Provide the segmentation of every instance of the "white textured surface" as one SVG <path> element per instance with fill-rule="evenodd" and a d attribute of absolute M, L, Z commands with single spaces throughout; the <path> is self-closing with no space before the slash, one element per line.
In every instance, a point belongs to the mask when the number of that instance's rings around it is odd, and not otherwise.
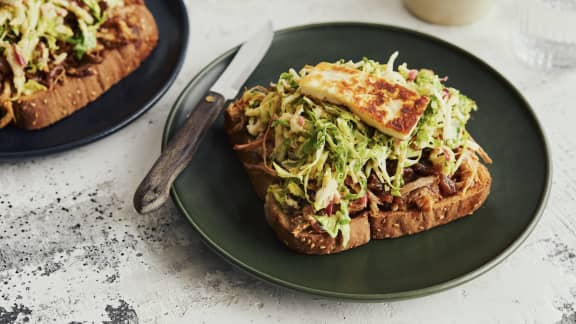
<path fill-rule="evenodd" d="M 501 4 L 484 19 L 472 26 L 453 28 L 427 25 L 410 16 L 398 1 L 374 0 L 243 0 L 188 0 L 191 25 L 191 44 L 185 66 L 174 86 L 153 110 L 122 131 L 94 144 L 69 152 L 34 160 L 0 164 L 0 324 L 24 323 L 275 323 L 374 323 L 576 323 L 576 138 L 573 131 L 576 118 L 576 71 L 547 74 L 534 71 L 516 60 L 509 45 L 509 10 Z M 541 222 L 525 244 L 507 260 L 484 276 L 451 290 L 424 298 L 394 303 L 365 304 L 338 302 L 295 293 L 268 285 L 234 270 L 199 242 L 198 236 L 171 205 L 151 217 L 137 216 L 131 206 L 131 196 L 137 184 L 158 155 L 163 124 L 173 102 L 188 80 L 213 58 L 251 34 L 268 17 L 272 17 L 277 28 L 320 21 L 367 21 L 403 26 L 435 35 L 454 43 L 481 57 L 515 83 L 533 105 L 549 137 L 554 161 L 554 180 L 549 205 Z"/>

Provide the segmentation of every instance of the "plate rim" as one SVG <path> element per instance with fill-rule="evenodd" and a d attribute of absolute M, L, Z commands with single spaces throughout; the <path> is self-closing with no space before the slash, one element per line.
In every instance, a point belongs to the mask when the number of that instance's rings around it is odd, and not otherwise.
<path fill-rule="evenodd" d="M 218 255 L 238 268 L 256 277 L 274 285 L 293 290 L 330 298 L 351 301 L 378 302 L 402 300 L 425 296 L 441 292 L 468 282 L 486 273 L 502 262 L 515 252 L 526 240 L 538 224 L 548 203 L 552 182 L 553 166 L 548 138 L 533 108 L 518 89 L 512 83 L 493 67 L 480 58 L 468 51 L 456 45 L 432 35 L 408 28 L 376 23 L 345 21 L 337 21 L 299 25 L 275 31 L 275 36 L 302 30 L 327 27 L 356 27 L 381 29 L 402 32 L 426 38 L 449 48 L 471 59 L 505 83 L 514 93 L 524 105 L 525 110 L 533 121 L 543 143 L 546 164 L 545 169 L 546 182 L 539 200 L 538 205 L 530 222 L 518 237 L 500 253 L 490 260 L 472 271 L 447 281 L 433 285 L 415 289 L 390 293 L 358 293 L 336 292 L 324 289 L 313 288 L 277 278 L 267 273 L 260 271 L 241 261 L 226 251 L 211 239 L 194 220 L 191 215 L 196 213 L 185 208 L 174 184 L 171 188 L 171 196 L 177 207 L 186 217 L 205 243 Z M 239 49 L 240 44 L 226 51 L 215 58 L 198 72 L 188 83 L 178 97 L 171 109 L 166 121 L 162 137 L 161 151 L 164 151 L 168 142 L 168 137 L 174 123 L 176 115 L 181 109 L 184 98 L 198 81 L 202 78 L 215 66 Z"/>
<path fill-rule="evenodd" d="M 43 148 L 30 150 L 6 152 L 0 152 L 0 161 L 7 161 L 45 156 L 64 152 L 90 144 L 115 133 L 137 120 L 152 108 L 166 93 L 171 87 L 176 80 L 181 70 L 185 60 L 188 49 L 190 33 L 190 24 L 189 15 L 184 0 L 176 0 L 176 5 L 179 13 L 182 19 L 183 27 L 183 38 L 182 49 L 179 55 L 178 60 L 174 69 L 171 73 L 167 81 L 152 98 L 135 113 L 118 123 L 95 134 L 70 142 L 54 146 Z"/>

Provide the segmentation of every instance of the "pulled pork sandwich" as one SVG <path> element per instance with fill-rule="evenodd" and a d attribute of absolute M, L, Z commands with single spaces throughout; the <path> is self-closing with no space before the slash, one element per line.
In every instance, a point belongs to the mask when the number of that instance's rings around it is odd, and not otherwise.
<path fill-rule="evenodd" d="M 363 245 L 371 239 L 385 239 L 414 234 L 455 220 L 472 213 L 482 205 L 489 193 L 491 182 L 489 171 L 480 161 L 491 163 L 490 158 L 465 129 L 471 113 L 477 109 L 476 103 L 456 89 L 445 85 L 447 79 L 438 77 L 433 71 L 409 69 L 405 63 L 393 69 L 396 52 L 385 65 L 368 59 L 357 62 L 343 61 L 306 66 L 299 72 L 292 70 L 282 74 L 277 82 L 266 88 L 259 86 L 249 89 L 227 108 L 225 127 L 235 150 L 248 173 L 256 192 L 265 202 L 265 213 L 267 221 L 280 240 L 297 252 L 309 254 L 330 254 Z"/>
<path fill-rule="evenodd" d="M 41 129 L 64 118 L 95 100 L 115 84 L 135 70 L 157 45 L 158 31 L 154 18 L 141 0 L 0 0 L 0 128 L 11 124 L 26 129 Z"/>

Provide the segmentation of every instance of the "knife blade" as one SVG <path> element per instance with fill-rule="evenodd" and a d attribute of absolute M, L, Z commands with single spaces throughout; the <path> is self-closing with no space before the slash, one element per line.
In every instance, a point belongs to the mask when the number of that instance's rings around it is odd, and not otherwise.
<path fill-rule="evenodd" d="M 191 112 L 182 126 L 177 131 L 139 186 L 135 193 L 133 202 L 136 210 L 141 214 L 149 213 L 159 208 L 167 201 L 172 184 L 192 159 L 205 134 L 224 109 L 226 101 L 235 98 L 248 78 L 268 51 L 274 35 L 272 24 L 269 20 L 263 27 L 242 45 L 231 62 L 218 79 Z"/>
<path fill-rule="evenodd" d="M 222 94 L 227 99 L 234 99 L 247 79 L 267 52 L 273 38 L 273 27 L 271 21 L 269 21 L 241 47 L 230 64 L 214 84 L 211 89 L 211 91 Z"/>

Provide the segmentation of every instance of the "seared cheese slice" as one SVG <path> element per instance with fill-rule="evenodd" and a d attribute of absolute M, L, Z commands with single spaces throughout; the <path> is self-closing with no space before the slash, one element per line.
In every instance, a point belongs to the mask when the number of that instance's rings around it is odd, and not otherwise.
<path fill-rule="evenodd" d="M 336 64 L 322 62 L 311 69 L 308 74 L 301 78 L 299 83 L 302 93 L 314 98 L 345 106 L 359 117 L 362 121 L 384 133 L 400 139 L 407 139 L 416 126 L 424 112 L 429 102 L 429 97 L 421 96 L 409 89 L 398 84 L 391 83 L 384 79 L 371 74 L 360 71 L 354 68 Z"/>

